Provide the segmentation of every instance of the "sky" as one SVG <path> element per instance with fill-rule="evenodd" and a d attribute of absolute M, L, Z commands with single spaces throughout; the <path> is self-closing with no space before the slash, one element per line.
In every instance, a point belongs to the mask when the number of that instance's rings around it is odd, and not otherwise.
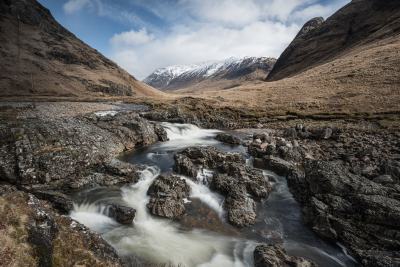
<path fill-rule="evenodd" d="M 255 56 L 278 57 L 292 40 L 304 23 L 312 18 L 320 16 L 327 18 L 351 0 L 39 0 L 40 3 L 49 9 L 57 21 L 85 42 L 105 55 L 139 79 L 143 79 L 156 69 L 172 65 L 190 64 L 236 57 Z"/>

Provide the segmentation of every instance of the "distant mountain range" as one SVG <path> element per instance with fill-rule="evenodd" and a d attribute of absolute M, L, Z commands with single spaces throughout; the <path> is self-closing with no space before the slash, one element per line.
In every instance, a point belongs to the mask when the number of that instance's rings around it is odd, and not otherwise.
<path fill-rule="evenodd" d="M 176 65 L 158 69 L 155 71 L 144 80 L 145 83 L 161 90 L 176 90 L 190 87 L 206 81 L 210 87 L 212 82 L 220 84 L 225 80 L 229 85 L 233 82 L 239 83 L 246 80 L 260 80 L 265 79 L 268 74 L 272 69 L 276 61 L 274 58 L 260 57 L 246 57 L 244 58 L 231 58 L 222 61 L 206 62 L 198 64 L 184 65 Z"/>

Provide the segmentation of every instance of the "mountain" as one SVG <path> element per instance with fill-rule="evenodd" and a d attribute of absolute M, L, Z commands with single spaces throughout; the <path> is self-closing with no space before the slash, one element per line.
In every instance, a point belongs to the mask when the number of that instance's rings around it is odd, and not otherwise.
<path fill-rule="evenodd" d="M 346 116 L 350 114 L 400 114 L 400 34 L 399 27 L 400 1 L 357 0 L 352 2 L 341 9 L 325 22 L 318 19 L 306 24 L 297 37 L 281 56 L 269 76 L 269 82 L 254 82 L 232 88 L 228 90 L 211 90 L 197 93 L 196 96 L 218 101 L 222 105 L 244 107 L 265 110 L 272 114 L 322 114 L 335 116 L 339 114 Z M 357 23 L 346 22 L 351 16 Z M 332 25 L 331 29 L 326 25 Z"/>
<path fill-rule="evenodd" d="M 35 0 L 0 0 L 0 53 L 1 57 L 0 68 L 0 96 L 64 96 L 71 97 L 94 96 L 130 96 L 157 95 L 162 93 L 137 80 L 113 62 L 80 40 L 56 21 L 48 10 Z"/>
<path fill-rule="evenodd" d="M 162 90 L 176 90 L 196 86 L 201 88 L 201 84 L 207 84 L 208 87 L 225 84 L 226 87 L 239 84 L 247 80 L 264 79 L 272 68 L 276 60 L 272 58 L 262 57 L 246 57 L 244 58 L 231 58 L 221 61 L 200 63 L 200 64 L 170 66 L 165 68 L 158 69 L 146 78 L 144 82 L 149 85 Z"/>
<path fill-rule="evenodd" d="M 267 80 L 272 81 L 292 76 L 319 65 L 330 61 L 349 52 L 355 47 L 381 40 L 389 37 L 398 35 L 400 32 L 400 0 L 353 0 L 325 21 L 321 18 L 316 18 L 306 23 L 297 36 L 279 58 L 276 63 L 273 69 L 269 74 Z"/>

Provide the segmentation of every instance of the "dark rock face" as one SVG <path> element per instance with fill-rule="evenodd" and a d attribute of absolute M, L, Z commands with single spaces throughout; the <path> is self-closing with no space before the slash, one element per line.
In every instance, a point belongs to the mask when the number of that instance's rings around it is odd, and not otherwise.
<path fill-rule="evenodd" d="M 212 147 L 203 147 L 201 148 L 196 147 L 192 148 L 188 148 L 177 154 L 175 158 L 175 169 L 178 173 L 186 175 L 195 180 L 199 171 L 204 168 L 214 170 L 214 175 L 204 182 L 209 183 L 210 188 L 218 192 L 226 197 L 224 207 L 227 211 L 228 221 L 235 226 L 242 227 L 254 224 L 256 219 L 255 206 L 255 200 L 266 198 L 271 190 L 271 187 L 267 178 L 263 176 L 262 171 L 246 166 L 245 161 L 239 154 L 233 153 L 224 153 Z"/>
<path fill-rule="evenodd" d="M 158 216 L 168 218 L 176 218 L 182 216 L 185 212 L 184 199 L 189 197 L 190 192 L 190 188 L 185 181 L 178 176 L 172 175 L 163 176 L 165 175 L 160 175 L 153 183 L 149 188 L 147 193 L 150 197 L 150 200 L 147 206 L 151 213 Z"/>
<path fill-rule="evenodd" d="M 112 205 L 108 205 L 108 216 L 115 219 L 118 223 L 127 225 L 132 224 L 133 219 L 135 218 L 136 210 L 130 207 L 124 206 L 123 205 L 111 204 Z"/>
<path fill-rule="evenodd" d="M 305 219 L 317 233 L 324 237 L 334 240 L 338 240 L 347 246 L 357 255 L 362 258 L 363 266 L 393 266 L 400 263 L 400 254 L 396 252 L 388 254 L 387 252 L 400 247 L 400 243 L 398 237 L 398 233 L 400 214 L 400 187 L 387 187 L 369 180 L 361 176 L 352 174 L 342 162 L 309 161 L 305 165 L 305 173 L 292 173 L 288 178 L 291 190 L 299 201 L 303 203 Z M 390 254 L 392 258 L 385 258 Z"/>
<path fill-rule="evenodd" d="M 64 214 L 68 214 L 73 208 L 73 203 L 72 199 L 68 196 L 62 193 L 61 192 L 48 190 L 49 191 L 42 191 L 38 190 L 33 192 L 34 195 L 39 199 L 49 201 L 52 206 L 55 209 Z"/>
<path fill-rule="evenodd" d="M 290 190 L 303 207 L 303 215 L 306 222 L 320 236 L 345 245 L 353 256 L 364 266 L 397 266 L 400 261 L 399 253 L 400 243 L 398 242 L 400 195 L 399 178 L 399 151 L 398 133 L 389 131 L 375 130 L 370 131 L 331 127 L 309 127 L 299 124 L 294 127 L 272 131 L 267 134 L 256 134 L 248 147 L 249 151 L 254 157 L 254 165 L 261 168 L 266 168 L 287 177 Z"/>
<path fill-rule="evenodd" d="M 115 250 L 98 235 L 87 228 L 66 216 L 59 216 L 46 202 L 38 200 L 35 196 L 19 191 L 13 187 L 5 185 L 0 185 L 0 215 L 2 219 L 0 223 L 0 239 L 8 242 L 2 242 L 3 249 L 10 252 L 6 257 L 2 258 L 2 263 L 6 266 L 14 264 L 18 266 L 72 266 L 85 264 L 89 264 L 93 266 L 121 266 L 121 263 Z"/>
<path fill-rule="evenodd" d="M 325 22 L 324 18 L 320 17 L 315 17 L 317 18 L 314 18 L 305 23 L 295 38 L 300 38 L 317 29 Z"/>
<path fill-rule="evenodd" d="M 254 267 L 287 267 L 291 266 L 302 267 L 316 267 L 317 265 L 310 261 L 300 257 L 295 257 L 287 255 L 285 250 L 281 246 L 277 245 L 260 245 L 255 248 L 254 253 Z"/>
<path fill-rule="evenodd" d="M 271 156 L 267 156 L 262 159 L 264 159 L 265 167 L 273 171 L 279 175 L 286 176 L 294 169 L 295 169 L 295 166 L 291 163 L 284 160 L 283 159 Z"/>
<path fill-rule="evenodd" d="M 357 45 L 361 45 L 395 35 L 400 32 L 400 3 L 395 0 L 388 1 L 372 0 L 358 0 L 352 2 L 341 9 L 324 22 L 322 18 L 316 18 L 306 23 L 299 33 L 289 46 L 282 54 L 276 63 L 273 69 L 268 76 L 267 80 L 272 81 L 289 77 L 326 62 L 342 54 L 351 48 Z"/>
<path fill-rule="evenodd" d="M 239 145 L 241 144 L 241 140 L 237 137 L 229 134 L 224 133 L 220 133 L 214 138 L 217 140 L 224 143 L 234 145 Z"/>
<path fill-rule="evenodd" d="M 35 119 L 22 120 L 15 122 L 8 122 L 14 126 L 2 125 L 0 133 L 2 141 L 0 151 L 0 167 L 1 179 L 32 191 L 41 190 L 50 190 L 65 191 L 97 185 L 112 185 L 135 182 L 139 178 L 137 173 L 138 167 L 134 165 L 113 159 L 118 153 L 138 146 L 151 144 L 164 138 L 165 133 L 157 126 L 140 117 L 136 113 L 128 112 L 110 116 L 101 117 L 94 115 L 89 115 L 81 117 L 49 120 Z"/>

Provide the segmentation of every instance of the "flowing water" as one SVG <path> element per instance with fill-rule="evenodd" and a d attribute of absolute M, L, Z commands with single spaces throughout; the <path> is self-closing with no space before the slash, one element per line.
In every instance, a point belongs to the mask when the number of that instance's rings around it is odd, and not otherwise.
<path fill-rule="evenodd" d="M 123 156 L 122 160 L 147 166 L 140 174 L 140 180 L 135 184 L 121 188 L 96 188 L 76 194 L 76 202 L 71 217 L 103 235 L 106 240 L 115 247 L 120 255 L 130 261 L 134 267 L 148 264 L 170 264 L 174 266 L 213 266 L 217 267 L 232 266 L 253 266 L 253 251 L 257 244 L 266 243 L 282 242 L 289 254 L 307 257 L 313 260 L 321 266 L 355 266 L 354 261 L 341 250 L 339 246 L 326 243 L 302 224 L 300 208 L 289 192 L 285 179 L 267 171 L 263 172 L 265 176 L 271 176 L 275 179 L 274 189 L 269 198 L 258 205 L 258 220 L 255 226 L 239 230 L 225 223 L 222 196 L 211 191 L 207 186 L 207 179 L 213 172 L 205 169 L 198 175 L 196 183 L 184 177 L 191 189 L 190 199 L 185 200 L 188 213 L 181 221 L 173 221 L 154 217 L 147 212 L 146 204 L 150 201 L 146 191 L 160 173 L 171 171 L 174 163 L 173 158 L 176 152 L 190 146 L 214 146 L 223 151 L 243 153 L 246 157 L 246 149 L 241 146 L 227 146 L 213 139 L 219 131 L 201 129 L 193 125 L 163 123 L 170 141 L 149 146 Z M 125 204 L 137 210 L 132 226 L 122 226 L 107 216 L 107 207 L 103 204 L 108 202 Z"/>

